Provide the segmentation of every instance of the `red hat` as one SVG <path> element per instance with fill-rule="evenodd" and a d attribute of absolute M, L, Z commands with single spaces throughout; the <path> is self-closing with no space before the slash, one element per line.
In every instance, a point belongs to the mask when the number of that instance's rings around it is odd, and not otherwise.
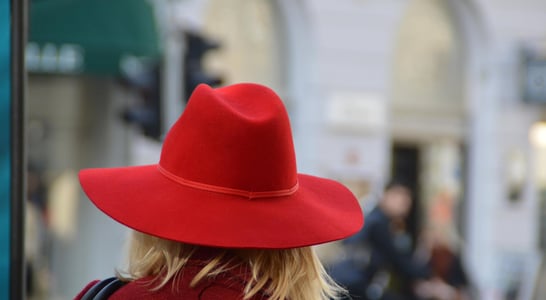
<path fill-rule="evenodd" d="M 289 120 L 282 101 L 271 89 L 257 84 L 238 84 L 216 89 L 203 85 L 198 86 L 192 95 L 184 112 L 167 134 L 158 164 L 130 167 L 84 169 L 79 175 L 83 189 L 94 204 L 105 213 L 119 222 L 138 231 L 159 237 L 191 244 L 221 247 L 278 249 L 308 246 L 345 238 L 357 232 L 364 225 L 360 206 L 352 193 L 340 183 L 327 179 L 297 173 L 294 150 Z"/>

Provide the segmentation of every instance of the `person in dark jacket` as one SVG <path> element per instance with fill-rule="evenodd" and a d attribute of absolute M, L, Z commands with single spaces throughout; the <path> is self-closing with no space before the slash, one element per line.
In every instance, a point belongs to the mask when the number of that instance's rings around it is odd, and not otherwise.
<path fill-rule="evenodd" d="M 411 242 L 403 229 L 404 219 L 409 212 L 412 204 L 411 193 L 408 187 L 399 181 L 392 181 L 386 187 L 382 198 L 377 205 L 366 217 L 366 224 L 359 233 L 344 241 L 347 255 L 345 260 L 333 267 L 332 272 L 333 277 L 341 283 L 346 286 L 354 299 L 412 299 L 411 282 L 428 279 L 431 274 L 425 262 L 421 263 L 413 259 L 411 251 Z M 402 282 L 401 295 L 397 295 L 388 289 L 393 283 L 393 274 Z"/>
<path fill-rule="evenodd" d="M 89 199 L 104 213 L 134 230 L 129 248 L 128 267 L 117 275 L 120 280 L 91 282 L 76 296 L 77 300 L 95 299 L 121 281 L 126 283 L 109 295 L 111 300 L 131 299 L 238 300 L 242 299 L 299 300 L 316 300 L 337 299 L 343 291 L 327 274 L 311 246 L 345 238 L 359 231 L 363 224 L 362 211 L 355 196 L 342 184 L 328 179 L 297 173 L 295 156 L 288 116 L 282 101 L 272 90 L 262 85 L 246 83 L 214 89 L 206 85 L 199 85 L 191 96 L 184 112 L 168 133 L 163 144 L 160 160 L 157 164 L 143 166 L 85 169 L 79 175 L 81 184 Z"/>

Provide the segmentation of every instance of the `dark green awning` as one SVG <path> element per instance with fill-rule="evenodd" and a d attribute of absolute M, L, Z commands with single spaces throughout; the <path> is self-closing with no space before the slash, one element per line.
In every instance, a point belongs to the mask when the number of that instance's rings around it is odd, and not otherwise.
<path fill-rule="evenodd" d="M 153 9 L 147 1 L 143 0 L 42 0 L 30 2 L 30 20 L 29 43 L 27 49 L 27 65 L 30 71 L 54 73 L 81 73 L 103 75 L 116 75 L 121 72 L 120 67 L 128 61 L 129 65 L 136 60 L 157 60 L 160 55 L 159 39 Z"/>

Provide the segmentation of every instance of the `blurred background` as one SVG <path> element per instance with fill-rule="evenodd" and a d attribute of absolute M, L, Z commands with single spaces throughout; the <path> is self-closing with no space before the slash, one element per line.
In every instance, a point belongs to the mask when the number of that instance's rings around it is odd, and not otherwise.
<path fill-rule="evenodd" d="M 375 205 L 390 177 L 402 178 L 411 185 L 414 200 L 405 227 L 412 244 L 416 246 L 421 231 L 432 228 L 459 254 L 473 288 L 474 299 L 545 299 L 546 266 L 542 263 L 546 248 L 546 1 L 533 0 L 175 0 L 30 0 L 28 9 L 29 31 L 25 57 L 28 74 L 26 134 L 28 155 L 25 259 L 27 263 L 27 290 L 29 299 L 70 299 L 89 281 L 114 275 L 115 268 L 123 265 L 122 251 L 128 229 L 107 218 L 86 199 L 79 186 L 77 172 L 82 168 L 157 163 L 164 133 L 183 111 L 187 98 L 200 81 L 216 86 L 240 82 L 256 82 L 271 86 L 281 97 L 289 110 L 296 148 L 299 172 L 334 178 L 346 184 L 357 195 L 366 213 Z M 334 264 L 342 246 L 338 243 L 317 248 L 326 265 Z"/>

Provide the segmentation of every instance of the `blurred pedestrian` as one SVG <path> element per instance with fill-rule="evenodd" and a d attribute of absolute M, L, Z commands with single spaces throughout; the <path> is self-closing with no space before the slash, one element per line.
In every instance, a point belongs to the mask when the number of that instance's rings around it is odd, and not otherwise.
<path fill-rule="evenodd" d="M 420 256 L 427 260 L 432 273 L 432 280 L 428 282 L 421 282 L 417 287 L 417 293 L 422 299 L 433 300 L 457 300 L 470 299 L 470 294 L 471 286 L 467 275 L 462 263 L 460 255 L 456 249 L 448 241 L 446 235 L 432 228 L 431 228 L 423 231 L 420 238 L 419 252 L 421 252 Z"/>
<path fill-rule="evenodd" d="M 134 230 L 130 243 L 128 268 L 120 273 L 117 279 L 90 283 L 75 299 L 87 299 L 99 291 L 105 294 L 115 290 L 109 299 L 223 299 L 279 299 L 301 300 L 337 298 L 343 291 L 326 273 L 310 246 L 344 238 L 359 231 L 363 221 L 361 210 L 353 194 L 341 184 L 327 179 L 297 173 L 292 139 L 288 117 L 282 102 L 272 90 L 257 84 L 240 84 L 216 89 L 203 85 L 198 86 L 192 95 L 184 112 L 165 137 L 159 164 L 131 167 L 88 169 L 80 172 L 80 180 L 84 190 L 94 204 L 112 218 Z"/>
<path fill-rule="evenodd" d="M 413 258 L 412 253 L 411 239 L 405 231 L 405 218 L 408 214 L 412 205 L 411 192 L 407 185 L 400 181 L 394 180 L 386 186 L 383 196 L 377 205 L 366 217 L 366 224 L 359 233 L 344 241 L 347 251 L 347 255 L 343 261 L 332 267 L 332 276 L 341 283 L 346 286 L 354 299 L 413 299 L 413 283 L 430 277 L 430 271 L 425 262 L 418 262 Z"/>

